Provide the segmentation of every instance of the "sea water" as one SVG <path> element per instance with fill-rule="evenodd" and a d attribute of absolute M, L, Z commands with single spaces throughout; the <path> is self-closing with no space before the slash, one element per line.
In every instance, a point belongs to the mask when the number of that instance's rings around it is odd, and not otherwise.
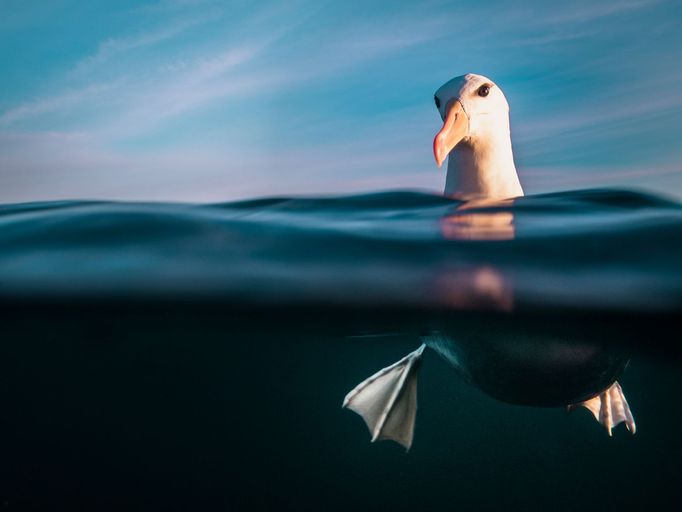
<path fill-rule="evenodd" d="M 426 193 L 398 192 L 324 198 L 271 198 L 212 205 L 104 202 L 50 202 L 0 205 L 0 509 L 245 509 L 263 507 L 281 510 L 547 510 L 634 509 L 658 500 L 680 501 L 680 356 L 679 315 L 682 308 L 682 208 L 678 203 L 629 190 L 588 190 L 526 197 L 502 202 L 461 202 Z M 514 343 L 524 335 L 550 339 L 585 339 L 631 358 L 619 380 L 638 423 L 634 437 L 620 424 L 610 438 L 587 410 L 517 406 L 497 401 L 463 380 L 437 353 L 426 351 L 419 375 L 415 440 L 409 452 L 392 441 L 373 443 L 361 417 L 341 408 L 344 395 L 360 381 L 419 347 L 420 338 L 436 332 Z"/>

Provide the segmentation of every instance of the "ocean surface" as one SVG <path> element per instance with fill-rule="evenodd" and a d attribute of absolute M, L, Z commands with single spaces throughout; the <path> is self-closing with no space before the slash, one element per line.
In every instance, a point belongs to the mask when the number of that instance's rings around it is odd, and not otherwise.
<path fill-rule="evenodd" d="M 210 205 L 76 201 L 0 204 L 0 510 L 46 509 L 97 510 L 229 510 L 267 508 L 285 510 L 642 510 L 655 500 L 677 505 L 681 499 L 680 316 L 682 309 L 682 205 L 635 191 L 599 189 L 531 196 L 503 202 L 460 202 L 435 195 L 404 191 L 340 197 L 272 198 Z M 618 377 L 638 425 L 634 437 L 620 424 L 610 438 L 585 408 L 568 414 L 564 407 L 518 406 L 498 400 L 464 379 L 433 350 L 426 350 L 418 377 L 418 409 L 414 442 L 410 451 L 391 441 L 373 443 L 361 417 L 341 408 L 344 396 L 359 382 L 418 348 L 421 338 L 438 333 L 467 343 L 484 356 L 493 346 L 542 365 L 551 347 L 596 347 L 627 366 Z M 503 360 L 491 360 L 483 370 L 489 378 L 522 371 Z M 561 382 L 529 381 L 530 388 L 561 387 Z"/>

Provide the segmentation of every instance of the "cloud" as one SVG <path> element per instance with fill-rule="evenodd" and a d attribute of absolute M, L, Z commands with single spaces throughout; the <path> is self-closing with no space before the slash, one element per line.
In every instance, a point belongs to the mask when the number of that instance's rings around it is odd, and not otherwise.
<path fill-rule="evenodd" d="M 602 188 L 606 187 L 637 188 L 664 195 L 682 201 L 682 165 L 678 162 L 669 162 L 654 166 L 650 165 L 618 166 L 552 166 L 532 167 L 521 169 L 520 176 L 527 192 L 540 193 L 561 190 L 571 190 L 583 188 Z M 662 188 L 661 183 L 667 183 L 668 187 Z"/>
<path fill-rule="evenodd" d="M 213 102 L 256 96 L 269 89 L 280 94 L 288 88 L 328 79 L 350 68 L 443 36 L 447 26 L 436 20 L 428 19 L 418 23 L 406 24 L 404 18 L 389 19 L 378 29 L 372 24 L 335 27 L 331 32 L 311 36 L 324 38 L 304 53 L 297 52 L 285 38 L 297 29 L 297 24 L 271 30 L 266 35 L 254 34 L 249 41 L 242 38 L 238 42 L 205 44 L 202 52 L 191 58 L 163 59 L 142 75 L 126 69 L 106 83 L 87 84 L 77 88 L 21 104 L 0 115 L 0 126 L 8 126 L 46 114 L 68 113 L 73 118 L 83 115 L 92 119 L 89 126 L 93 132 L 112 139 L 131 138 L 154 129 L 169 119 L 204 107 Z M 74 73 L 90 80 L 85 71 L 96 65 L 104 65 L 112 56 L 169 39 L 196 25 L 207 21 L 210 17 L 200 17 L 168 25 L 147 33 L 106 40 L 95 54 L 76 64 Z M 276 61 L 270 54 L 274 49 L 285 54 L 285 58 Z M 262 12 L 253 18 L 260 20 L 268 17 Z M 98 74 L 92 72 L 92 78 L 97 80 Z"/>
<path fill-rule="evenodd" d="M 155 128 L 164 121 L 222 98 L 254 95 L 259 88 L 267 86 L 270 82 L 270 77 L 257 74 L 239 74 L 238 68 L 258 56 L 268 43 L 254 43 L 234 48 L 188 63 L 184 63 L 165 73 L 163 78 L 156 77 L 141 83 L 129 83 L 119 93 L 125 100 L 124 108 L 101 120 L 96 131 L 103 136 L 118 138 L 132 137 Z"/>
<path fill-rule="evenodd" d="M 558 29 L 554 29 L 541 35 L 529 36 L 524 35 L 519 37 L 513 43 L 519 46 L 531 46 L 550 47 L 559 43 L 564 43 L 576 41 L 592 36 L 598 33 L 598 29 L 592 28 L 578 31 L 574 30 L 568 30 L 565 26 Z"/>
<path fill-rule="evenodd" d="M 145 30 L 136 34 L 115 38 L 109 38 L 99 43 L 97 51 L 76 64 L 71 74 L 76 76 L 90 71 L 93 66 L 100 65 L 117 55 L 157 44 L 171 39 L 199 25 L 215 20 L 218 16 L 219 11 L 213 11 L 207 14 L 197 17 L 172 21 L 152 30 Z"/>
<path fill-rule="evenodd" d="M 545 18 L 545 21 L 559 25 L 569 23 L 582 23 L 594 21 L 602 18 L 626 13 L 637 10 L 648 8 L 661 3 L 662 0 L 618 0 L 620 1 L 600 2 L 591 2 L 586 5 L 577 6 L 572 3 L 563 4 L 571 8 L 561 10 Z"/>
<path fill-rule="evenodd" d="M 610 131 L 625 133 L 621 121 L 635 122 L 649 116 L 682 108 L 682 95 L 674 91 L 670 94 L 664 94 L 658 97 L 654 97 L 647 101 L 631 103 L 627 100 L 620 104 L 616 102 L 611 102 L 595 108 L 584 108 L 574 111 L 563 112 L 553 115 L 549 111 L 545 117 L 526 120 L 516 125 L 514 131 L 514 138 L 529 144 L 533 144 L 559 136 L 581 132 L 586 138 L 593 134 L 604 135 Z"/>
<path fill-rule="evenodd" d="M 204 6 L 213 6 L 221 2 L 214 0 L 161 0 L 151 3 L 147 3 L 131 8 L 130 11 L 132 14 L 147 13 L 165 13 L 169 11 L 182 10 L 189 7 L 189 8 L 194 9 Z"/>
<path fill-rule="evenodd" d="M 7 126 L 35 117 L 46 114 L 72 109 L 95 97 L 100 96 L 116 86 L 112 83 L 96 83 L 73 90 L 69 90 L 53 96 L 49 96 L 24 103 L 8 110 L 0 116 L 0 127 Z"/>
<path fill-rule="evenodd" d="M 113 150 L 89 133 L 22 133 L 0 134 L 0 168 L 13 169 L 12 173 L 0 174 L 0 201 L 44 200 L 74 198 L 214 202 L 263 195 L 273 195 L 353 192 L 370 189 L 407 187 L 441 189 L 444 175 L 432 162 L 429 139 L 413 141 L 404 130 L 396 129 L 396 114 L 390 114 L 355 136 L 336 138 L 325 144 L 305 145 L 292 145 L 272 151 L 267 148 L 252 148 L 226 143 L 222 146 L 188 145 L 151 151 Z"/>

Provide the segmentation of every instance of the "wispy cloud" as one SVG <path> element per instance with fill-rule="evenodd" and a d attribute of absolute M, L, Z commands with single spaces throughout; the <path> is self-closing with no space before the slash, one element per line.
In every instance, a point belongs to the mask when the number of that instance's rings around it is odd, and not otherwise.
<path fill-rule="evenodd" d="M 32 117 L 68 110 L 72 113 L 84 110 L 92 112 L 95 107 L 90 100 L 96 99 L 103 105 L 115 103 L 118 107 L 106 112 L 91 130 L 108 137 L 133 137 L 156 127 L 168 119 L 194 110 L 221 99 L 233 99 L 256 96 L 269 88 L 281 94 L 284 89 L 332 77 L 348 69 L 441 37 L 446 33 L 447 25 L 433 18 L 411 24 L 408 30 L 399 30 L 406 20 L 399 18 L 377 29 L 370 24 L 339 27 L 324 36 L 316 48 L 302 54 L 292 52 L 286 60 L 274 61 L 266 55 L 271 49 L 287 50 L 283 38 L 297 28 L 295 24 L 272 30 L 266 36 L 238 43 L 206 46 L 204 53 L 191 58 L 168 59 L 146 75 L 130 75 L 126 69 L 109 83 L 85 85 L 81 88 L 30 101 L 12 108 L 0 116 L 0 125 L 9 126 Z M 207 21 L 210 17 L 198 18 L 168 25 L 147 33 L 107 40 L 101 44 L 97 52 L 76 64 L 73 73 L 78 74 L 114 56 L 169 39 L 196 25 Z M 260 66 L 244 69 L 244 65 L 260 60 Z"/>
<path fill-rule="evenodd" d="M 212 7 L 222 2 L 215 0 L 160 0 L 156 2 L 147 3 L 130 8 L 130 12 L 134 14 L 145 13 L 165 13 L 169 11 L 183 10 L 184 12 L 187 8 L 194 9 L 209 6 L 207 7 Z"/>
<path fill-rule="evenodd" d="M 592 28 L 581 30 L 570 30 L 565 27 L 558 28 L 549 29 L 549 32 L 545 27 L 545 31 L 539 35 L 522 36 L 514 41 L 516 45 L 523 46 L 547 46 L 579 40 L 592 36 L 598 33 L 598 29 Z"/>
<path fill-rule="evenodd" d="M 526 168 L 522 170 L 521 177 L 524 185 L 538 193 L 582 188 L 618 186 L 622 188 L 640 188 L 676 199 L 682 200 L 682 163 L 668 162 L 655 165 L 615 166 L 550 166 Z M 661 183 L 675 184 L 661 189 Z"/>
<path fill-rule="evenodd" d="M 157 44 L 174 38 L 192 28 L 216 19 L 220 15 L 220 11 L 214 10 L 207 14 L 186 19 L 175 20 L 153 29 L 147 29 L 135 34 L 114 38 L 109 38 L 101 42 L 94 54 L 86 57 L 75 65 L 71 73 L 76 76 L 89 71 L 93 66 L 100 65 L 117 55 Z"/>
<path fill-rule="evenodd" d="M 166 73 L 163 80 L 154 79 L 139 83 L 128 84 L 122 93 L 126 98 L 125 108 L 102 121 L 97 131 L 105 135 L 117 138 L 130 137 L 154 128 L 164 121 L 222 98 L 254 95 L 259 88 L 269 85 L 269 79 L 252 74 L 241 74 L 237 72 L 239 67 L 253 59 L 266 47 L 268 43 L 256 43 L 242 47 L 234 48 L 189 63 L 184 63 L 175 67 L 172 72 Z"/>
<path fill-rule="evenodd" d="M 610 102 L 600 105 L 589 105 L 577 110 L 561 112 L 557 114 L 547 111 L 543 117 L 527 120 L 517 126 L 514 132 L 515 136 L 527 143 L 537 143 L 550 138 L 580 131 L 587 135 L 595 133 L 603 135 L 610 125 L 614 129 L 623 130 L 622 125 L 618 124 L 623 121 L 641 121 L 642 117 L 663 113 L 682 108 L 682 95 L 673 89 L 652 97 L 646 101 L 634 101 L 635 95 L 621 95 L 621 101 Z"/>
<path fill-rule="evenodd" d="M 27 119 L 45 114 L 57 112 L 76 107 L 80 105 L 85 101 L 98 96 L 114 88 L 114 84 L 110 83 L 95 83 L 78 89 L 65 91 L 56 95 L 30 101 L 21 104 L 4 112 L 0 117 L 0 127 L 9 126 Z"/>
<path fill-rule="evenodd" d="M 323 146 L 287 148 L 274 153 L 239 147 L 183 147 L 150 152 L 112 151 L 89 134 L 45 132 L 32 134 L 15 133 L 0 135 L 0 168 L 12 168 L 18 171 L 11 174 L 0 174 L 0 202 L 9 201 L 49 200 L 63 198 L 162 200 L 212 202 L 251 197 L 257 195 L 278 195 L 312 193 L 347 193 L 370 189 L 407 187 L 437 190 L 443 186 L 444 174 L 430 160 L 429 152 L 418 145 L 402 146 L 399 132 L 389 134 L 386 141 L 392 151 L 377 151 L 371 138 L 360 144 L 350 140 L 339 140 Z M 54 182 L 50 173 L 57 173 L 62 178 Z"/>
<path fill-rule="evenodd" d="M 557 12 L 546 18 L 546 21 L 556 24 L 576 23 L 577 22 L 583 23 L 598 20 L 602 18 L 648 8 L 660 3 L 665 0 L 620 0 L 622 1 L 598 2 L 592 2 L 578 6 L 567 3 Z"/>

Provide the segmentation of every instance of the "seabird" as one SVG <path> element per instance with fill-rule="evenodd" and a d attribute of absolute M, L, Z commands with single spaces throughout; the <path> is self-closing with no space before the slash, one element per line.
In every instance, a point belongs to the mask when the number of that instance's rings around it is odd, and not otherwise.
<path fill-rule="evenodd" d="M 422 346 L 399 361 L 381 370 L 361 383 L 346 395 L 343 405 L 362 416 L 370 431 L 373 440 L 392 439 L 409 449 L 412 443 L 417 405 L 417 373 L 425 347 L 432 348 L 453 366 L 464 378 L 489 394 L 507 402 L 543 406 L 565 405 L 569 411 L 579 406 L 585 406 L 611 435 L 611 429 L 623 421 L 631 433 L 635 433 L 635 422 L 617 378 L 627 364 L 627 358 L 610 353 L 598 344 L 581 344 L 579 339 L 558 341 L 527 338 L 524 346 L 532 351 L 532 357 L 519 357 L 520 351 L 514 341 L 498 343 L 493 335 L 482 343 L 480 339 L 469 339 L 461 332 L 456 339 L 437 333 L 422 339 Z M 448 159 L 445 195 L 472 203 L 513 199 L 524 195 L 516 170 L 511 143 L 508 103 L 500 87 L 487 77 L 475 74 L 467 74 L 448 81 L 436 91 L 434 99 L 444 124 L 433 140 L 434 157 L 438 166 Z M 557 386 L 557 377 L 570 376 Z M 490 372 L 491 360 L 497 366 Z"/>

